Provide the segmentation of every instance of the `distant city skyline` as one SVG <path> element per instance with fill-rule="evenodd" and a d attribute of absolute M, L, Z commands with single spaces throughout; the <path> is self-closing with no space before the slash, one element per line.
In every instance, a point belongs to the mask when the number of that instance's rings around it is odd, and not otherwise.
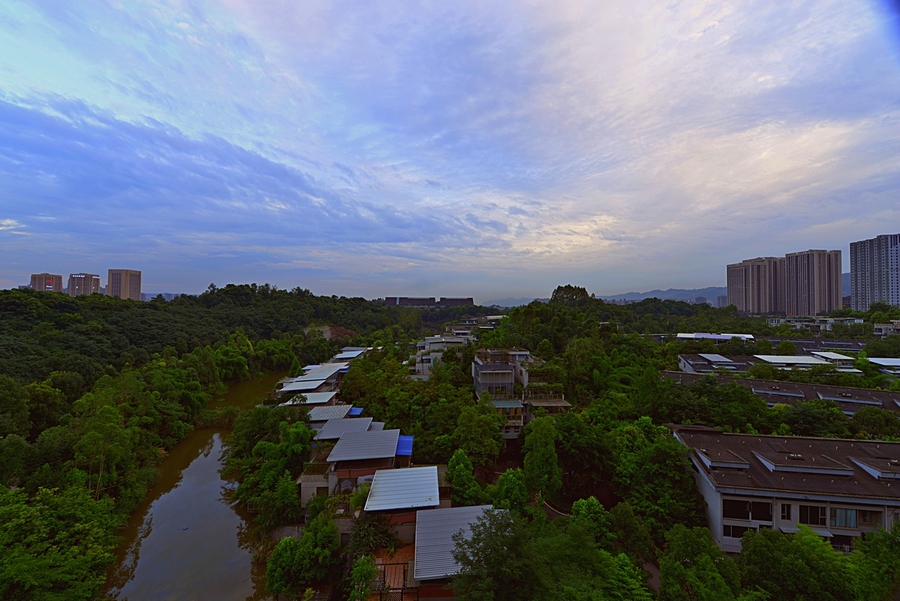
<path fill-rule="evenodd" d="M 900 221 L 900 104 L 900 29 L 895 3 L 884 0 L 794 0 L 730 5 L 699 0 L 650 6 L 566 1 L 548 4 L 464 2 L 422 6 L 405 3 L 294 3 L 236 0 L 115 4 L 102 2 L 57 4 L 11 0 L 0 7 L 0 289 L 27 284 L 30 273 L 104 273 L 109 264 L 143 271 L 142 289 L 199 294 L 210 284 L 261 283 L 347 296 L 472 296 L 477 300 L 549 296 L 557 285 L 575 284 L 601 297 L 652 289 L 724 286 L 726 264 L 808 248 L 840 249 L 847 273 L 850 243 L 890 233 Z"/>

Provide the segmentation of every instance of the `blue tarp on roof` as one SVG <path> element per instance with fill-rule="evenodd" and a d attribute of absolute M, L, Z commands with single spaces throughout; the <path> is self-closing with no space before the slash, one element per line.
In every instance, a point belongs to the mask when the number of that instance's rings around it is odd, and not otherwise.
<path fill-rule="evenodd" d="M 396 452 L 396 456 L 411 456 L 413 448 L 413 436 L 405 436 L 401 435 L 398 440 Z"/>
<path fill-rule="evenodd" d="M 359 407 L 353 407 L 348 411 L 348 416 L 353 417 L 357 417 L 361 415 L 363 411 L 363 408 Z"/>

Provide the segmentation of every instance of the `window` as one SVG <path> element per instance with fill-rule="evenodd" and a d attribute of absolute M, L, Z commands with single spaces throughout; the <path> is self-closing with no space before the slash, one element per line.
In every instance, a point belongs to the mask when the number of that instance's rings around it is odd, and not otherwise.
<path fill-rule="evenodd" d="M 746 501 L 725 499 L 723 501 L 723 517 L 730 519 L 750 520 L 750 503 Z"/>
<path fill-rule="evenodd" d="M 723 536 L 728 537 L 736 538 L 740 538 L 746 531 L 752 529 L 745 526 L 739 526 L 723 525 Z"/>
<path fill-rule="evenodd" d="M 880 513 L 872 511 L 863 510 L 858 512 L 859 516 L 859 521 L 863 524 L 869 525 L 876 524 L 879 520 Z"/>
<path fill-rule="evenodd" d="M 752 519 L 756 521 L 766 521 L 771 522 L 773 517 L 772 512 L 772 504 L 763 502 L 752 502 L 751 507 Z"/>
<path fill-rule="evenodd" d="M 832 508 L 830 511 L 830 523 L 832 527 L 838 527 L 853 528 L 857 527 L 857 511 L 854 509 L 850 509 Z"/>
<path fill-rule="evenodd" d="M 790 521 L 792 520 L 792 504 L 781 504 L 781 520 Z"/>
<path fill-rule="evenodd" d="M 799 505 L 800 515 L 799 522 L 805 524 L 813 526 L 826 526 L 826 507 L 803 505 Z"/>

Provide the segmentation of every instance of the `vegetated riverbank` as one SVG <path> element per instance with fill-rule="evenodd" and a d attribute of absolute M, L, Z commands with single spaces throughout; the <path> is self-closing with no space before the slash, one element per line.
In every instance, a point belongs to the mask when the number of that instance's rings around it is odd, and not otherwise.
<path fill-rule="evenodd" d="M 223 439 L 229 434 L 228 428 L 210 427 L 196 430 L 174 447 L 159 467 L 160 478 L 134 513 L 121 532 L 122 542 L 116 553 L 116 562 L 108 571 L 107 598 L 134 601 L 179 598 L 203 598 L 265 600 L 265 566 L 254 560 L 250 522 L 252 518 L 243 508 L 229 500 L 229 493 L 235 484 L 221 475 L 221 455 Z M 247 409 L 261 402 L 287 372 L 278 372 L 247 381 L 231 384 L 226 394 L 207 405 L 210 410 Z"/>

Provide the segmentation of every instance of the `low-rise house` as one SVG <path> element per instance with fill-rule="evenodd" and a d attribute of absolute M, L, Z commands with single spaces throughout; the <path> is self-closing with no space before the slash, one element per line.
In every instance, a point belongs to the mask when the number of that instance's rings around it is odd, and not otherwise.
<path fill-rule="evenodd" d="M 753 335 L 749 334 L 729 333 L 678 333 L 675 338 L 679 341 L 688 341 L 709 340 L 716 344 L 728 342 L 735 338 L 739 339 L 745 342 L 752 342 L 755 340 Z"/>
<path fill-rule="evenodd" d="M 316 392 L 328 392 L 338 390 L 343 376 L 347 372 L 349 363 L 344 361 L 328 363 L 320 365 L 311 365 L 303 368 L 303 374 L 297 377 L 280 381 L 274 394 L 281 396 L 293 393 L 300 393 L 304 394 Z"/>
<path fill-rule="evenodd" d="M 872 364 L 878 367 L 879 371 L 888 375 L 895 376 L 900 376 L 900 359 L 896 358 L 869 358 L 868 361 Z"/>
<path fill-rule="evenodd" d="M 522 387 L 528 387 L 528 380 L 527 361 L 530 355 L 529 351 L 518 349 L 481 349 L 476 352 L 472 365 L 472 373 L 476 395 L 480 398 L 483 392 L 487 392 L 493 395 L 511 395 L 515 393 L 515 384 L 519 383 Z"/>
<path fill-rule="evenodd" d="M 749 367 L 754 363 L 752 357 L 739 356 L 727 357 L 713 353 L 703 353 L 699 354 L 686 354 L 678 355 L 679 367 L 683 372 L 705 374 L 719 372 L 735 373 L 740 374 L 747 373 Z"/>
<path fill-rule="evenodd" d="M 425 467 L 379 470 L 375 472 L 364 508 L 365 512 L 377 513 L 385 519 L 396 537 L 403 543 L 412 543 L 415 539 L 415 528 L 418 509 L 441 507 L 438 466 Z"/>
<path fill-rule="evenodd" d="M 496 400 L 491 402 L 498 413 L 506 418 L 507 421 L 501 430 L 503 438 L 507 440 L 513 440 L 518 439 L 524 424 L 524 404 L 515 400 Z"/>
<path fill-rule="evenodd" d="M 787 533 L 796 532 L 799 524 L 807 525 L 838 548 L 849 551 L 854 540 L 879 528 L 890 529 L 900 518 L 900 443 L 836 439 L 732 434 L 705 427 L 672 425 L 672 429 L 676 438 L 688 448 L 699 490 L 706 502 L 709 527 L 721 549 L 727 552 L 740 552 L 742 534 L 749 529 L 774 528 Z"/>
<path fill-rule="evenodd" d="M 715 380 L 720 384 L 735 384 L 749 389 L 755 394 L 763 398 L 770 407 L 779 404 L 792 404 L 800 401 L 817 399 L 835 401 L 846 415 L 851 416 L 864 407 L 875 407 L 894 412 L 900 412 L 900 392 L 888 390 L 871 389 L 795 382 L 737 378 L 726 375 L 718 375 Z M 673 380 L 681 384 L 689 384 L 708 375 L 671 371 L 662 371 L 661 377 Z"/>
<path fill-rule="evenodd" d="M 278 406 L 305 406 L 309 407 L 324 406 L 331 406 L 336 404 L 338 391 L 331 391 L 327 392 L 319 392 L 299 393 L 288 400 Z"/>
<path fill-rule="evenodd" d="M 329 405 L 327 406 L 316 406 L 309 410 L 308 416 L 310 428 L 314 430 L 318 433 L 329 420 L 340 420 L 348 417 L 353 407 L 349 405 Z"/>
<path fill-rule="evenodd" d="M 527 424 L 534 420 L 540 412 L 550 416 L 555 416 L 566 412 L 571 408 L 571 404 L 566 401 L 563 393 L 546 393 L 531 395 L 526 392 L 523 398 L 523 403 L 525 408 L 524 415 L 524 423 Z"/>
<path fill-rule="evenodd" d="M 900 335 L 900 320 L 890 320 L 890 323 L 874 324 L 873 331 L 873 335 L 878 337 L 885 338 L 892 335 Z"/>
<path fill-rule="evenodd" d="M 471 536 L 471 527 L 487 510 L 494 509 L 491 505 L 424 510 L 418 512 L 416 524 L 416 540 L 413 576 L 420 598 L 453 599 L 454 595 L 450 586 L 450 578 L 459 572 L 459 566 L 453 558 L 454 541 L 452 536 L 461 531 L 466 539 Z"/>
<path fill-rule="evenodd" d="M 777 327 L 783 325 L 791 326 L 798 330 L 805 330 L 818 333 L 819 332 L 832 331 L 835 325 L 843 326 L 860 325 L 864 324 L 864 319 L 852 317 L 770 317 L 768 320 L 769 327 Z"/>

